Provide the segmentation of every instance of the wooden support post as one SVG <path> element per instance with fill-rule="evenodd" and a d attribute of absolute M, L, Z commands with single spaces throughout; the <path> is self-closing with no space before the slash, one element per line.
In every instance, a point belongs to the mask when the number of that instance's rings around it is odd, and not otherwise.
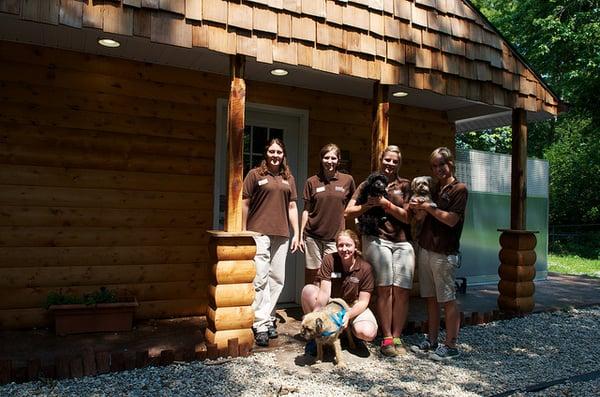
<path fill-rule="evenodd" d="M 244 69 L 245 61 L 243 56 L 236 55 L 230 58 L 231 85 L 228 105 L 227 124 L 227 207 L 225 214 L 224 231 L 210 231 L 209 252 L 212 267 L 211 280 L 209 287 L 209 306 L 207 312 L 208 325 L 205 334 L 208 350 L 207 355 L 211 358 L 220 351 L 228 348 L 228 340 L 234 338 L 243 344 L 253 344 L 252 326 L 254 319 L 254 312 L 252 308 L 255 292 L 252 284 L 256 273 L 253 257 L 257 251 L 253 237 L 256 233 L 242 231 L 243 150 L 243 143 L 245 123 L 245 102 L 246 88 L 244 78 Z"/>
<path fill-rule="evenodd" d="M 512 158 L 511 181 L 511 230 L 526 230 L 526 211 L 527 181 L 527 115 L 525 109 L 514 109 L 512 116 Z"/>
<path fill-rule="evenodd" d="M 512 116 L 512 156 L 511 179 L 511 210 L 510 229 L 499 229 L 502 233 L 500 237 L 501 250 L 499 254 L 500 264 L 498 271 L 500 278 L 498 285 L 499 294 L 498 305 L 501 310 L 506 313 L 522 313 L 531 312 L 535 305 L 534 297 L 535 287 L 534 283 L 536 255 L 535 249 L 536 243 L 535 231 L 526 231 L 527 166 L 527 115 L 525 109 L 514 109 Z"/>
<path fill-rule="evenodd" d="M 380 158 L 384 150 L 388 145 L 389 113 L 389 86 L 378 83 L 377 81 L 374 85 L 373 96 L 373 113 L 372 136 L 371 163 L 371 171 L 374 172 L 378 170 L 380 165 Z"/>
<path fill-rule="evenodd" d="M 230 59 L 231 84 L 228 104 L 227 125 L 227 207 L 224 225 L 224 230 L 230 232 L 238 232 L 242 230 L 242 196 L 243 174 L 243 142 L 245 123 L 245 103 L 246 89 L 244 77 L 244 72 L 245 60 L 243 56 L 237 55 L 232 55 Z"/>

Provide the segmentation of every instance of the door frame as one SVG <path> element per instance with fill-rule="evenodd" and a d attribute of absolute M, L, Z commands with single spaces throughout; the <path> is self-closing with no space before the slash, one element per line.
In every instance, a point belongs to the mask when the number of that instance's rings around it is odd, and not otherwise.
<path fill-rule="evenodd" d="M 297 119 L 298 127 L 297 168 L 294 172 L 298 197 L 297 203 L 298 209 L 298 221 L 300 225 L 303 207 L 302 195 L 304 183 L 307 179 L 308 157 L 308 140 L 309 110 L 247 102 L 245 108 L 246 112 L 252 112 L 284 116 Z M 226 167 L 220 167 L 226 159 L 227 119 L 227 112 L 228 100 L 220 97 L 217 101 L 217 109 L 215 144 L 213 204 L 213 219 L 212 226 L 216 231 L 219 227 L 219 211 L 220 181 L 226 178 Z M 299 304 L 301 292 L 304 285 L 304 255 L 298 251 L 295 255 L 294 265 L 295 269 L 295 302 Z"/>

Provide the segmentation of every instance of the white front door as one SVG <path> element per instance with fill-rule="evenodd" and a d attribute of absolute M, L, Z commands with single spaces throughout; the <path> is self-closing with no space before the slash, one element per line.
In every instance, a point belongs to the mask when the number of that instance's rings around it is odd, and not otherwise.
<path fill-rule="evenodd" d="M 307 125 L 308 116 L 306 111 L 294 109 L 262 105 L 246 104 L 244 143 L 244 176 L 253 167 L 259 164 L 263 157 L 264 148 L 269 140 L 273 138 L 281 138 L 285 144 L 289 165 L 295 178 L 298 197 L 299 221 L 301 216 L 302 206 L 302 189 L 306 179 L 307 157 Z M 224 222 L 224 213 L 226 202 L 226 132 L 227 102 L 221 99 L 218 103 L 217 132 L 215 160 L 215 202 L 213 226 L 216 230 L 222 230 Z M 304 258 L 301 253 L 288 254 L 286 265 L 286 276 L 284 288 L 279 299 L 279 303 L 299 303 L 304 275 Z"/>

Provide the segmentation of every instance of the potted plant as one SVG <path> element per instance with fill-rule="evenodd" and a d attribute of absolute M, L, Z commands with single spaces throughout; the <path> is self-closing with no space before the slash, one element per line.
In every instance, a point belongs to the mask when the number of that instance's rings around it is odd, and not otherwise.
<path fill-rule="evenodd" d="M 98 291 L 80 296 L 63 293 L 62 291 L 52 292 L 47 296 L 46 308 L 53 313 L 56 335 L 62 335 L 96 332 L 107 332 L 128 331 L 132 330 L 133 315 L 138 304 L 135 298 L 119 298 L 115 292 L 102 286 Z"/>

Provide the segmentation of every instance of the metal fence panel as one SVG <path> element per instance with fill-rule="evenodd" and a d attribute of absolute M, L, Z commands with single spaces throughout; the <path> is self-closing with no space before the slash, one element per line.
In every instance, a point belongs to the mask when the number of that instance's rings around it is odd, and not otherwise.
<path fill-rule="evenodd" d="M 468 185 L 469 197 L 461 242 L 462 264 L 456 275 L 467 278 L 469 284 L 496 283 L 499 279 L 497 272 L 499 264 L 498 254 L 500 249 L 498 229 L 510 227 L 510 189 L 511 157 L 508 155 L 471 150 L 456 150 L 456 178 Z M 547 277 L 548 231 L 548 161 L 529 158 L 528 163 L 527 193 L 527 229 L 539 231 L 536 236 L 538 240 L 536 248 L 537 259 L 536 264 L 536 279 L 543 279 Z"/>

